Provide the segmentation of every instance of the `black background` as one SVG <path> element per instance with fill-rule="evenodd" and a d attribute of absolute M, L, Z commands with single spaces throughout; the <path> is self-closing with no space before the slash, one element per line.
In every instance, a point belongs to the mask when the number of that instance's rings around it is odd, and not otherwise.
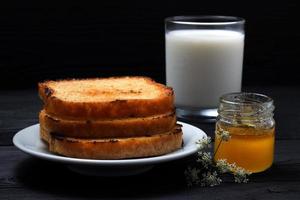
<path fill-rule="evenodd" d="M 0 3 L 0 88 L 17 88 L 36 87 L 37 82 L 46 79 L 51 79 L 85 77 L 100 77 L 122 75 L 145 75 L 153 78 L 160 82 L 165 82 L 164 35 L 164 18 L 168 16 L 181 15 L 232 15 L 246 18 L 246 37 L 243 81 L 243 85 L 256 85 L 260 86 L 275 85 L 300 85 L 300 75 L 296 71 L 300 64 L 299 49 L 300 34 L 297 30 L 299 25 L 299 10 L 296 1 L 246 1 L 193 1 L 189 0 L 181 1 L 121 1 L 111 0 L 109 1 L 100 1 L 96 4 L 91 1 L 62 1 L 58 3 L 42 1 L 33 2 L 27 1 L 10 1 Z"/>
<path fill-rule="evenodd" d="M 133 197 L 138 198 L 179 199 L 300 199 L 300 156 L 299 152 L 300 148 L 300 76 L 297 72 L 300 62 L 299 47 L 300 33 L 298 29 L 300 8 L 295 1 L 247 1 L 241 0 L 237 2 L 225 0 L 221 1 L 186 0 L 182 1 L 161 1 L 98 0 L 97 4 L 86 1 L 47 1 L 10 1 L 0 1 L 0 88 L 5 89 L 0 91 L 0 199 L 57 199 L 118 198 Z M 12 146 L 12 138 L 16 132 L 38 122 L 38 115 L 42 103 L 37 94 L 36 88 L 37 82 L 46 79 L 124 75 L 147 75 L 161 82 L 165 82 L 164 57 L 164 18 L 168 16 L 181 15 L 231 15 L 243 17 L 247 20 L 246 27 L 246 40 L 243 84 L 245 90 L 266 94 L 274 99 L 275 104 L 276 136 L 275 159 L 273 167 L 264 173 L 251 175 L 249 184 L 234 184 L 229 180 L 219 187 L 203 187 L 186 188 L 183 172 L 188 162 L 184 159 L 158 165 L 152 170 L 139 176 L 106 178 L 83 176 L 72 172 L 64 165 L 32 158 Z M 214 124 L 189 122 L 204 130 L 210 136 L 214 136 Z M 10 88 L 22 88 L 14 90 Z"/>

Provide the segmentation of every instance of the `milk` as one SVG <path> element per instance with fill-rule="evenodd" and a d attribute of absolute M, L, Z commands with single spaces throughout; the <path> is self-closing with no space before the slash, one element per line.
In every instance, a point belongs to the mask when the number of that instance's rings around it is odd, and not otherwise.
<path fill-rule="evenodd" d="M 217 107 L 219 98 L 223 94 L 231 92 L 239 92 L 241 90 L 243 55 L 244 39 L 244 34 L 239 32 L 226 30 L 177 30 L 166 33 L 166 73 L 167 85 L 173 87 L 175 94 L 175 105 L 181 107 L 193 107 L 210 108 Z"/>

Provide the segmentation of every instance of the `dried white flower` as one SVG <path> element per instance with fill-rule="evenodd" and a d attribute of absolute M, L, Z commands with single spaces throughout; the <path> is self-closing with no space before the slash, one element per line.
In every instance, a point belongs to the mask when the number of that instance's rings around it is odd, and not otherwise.
<path fill-rule="evenodd" d="M 240 183 L 247 183 L 249 181 L 248 176 L 252 173 L 248 171 L 243 168 L 240 167 L 235 165 L 236 164 L 233 164 L 232 169 L 232 174 L 233 172 L 235 182 Z"/>
<path fill-rule="evenodd" d="M 220 172 L 221 173 L 227 173 L 231 171 L 231 166 L 227 161 L 226 159 L 220 159 L 216 161 L 216 166 Z"/>
<path fill-rule="evenodd" d="M 248 177 L 251 173 L 233 163 L 233 164 L 228 163 L 226 159 L 221 159 L 214 162 L 212 157 L 210 153 L 203 150 L 210 147 L 211 142 L 211 138 L 207 137 L 197 141 L 198 149 L 196 162 L 194 167 L 188 167 L 184 172 L 187 182 L 188 186 L 198 185 L 205 186 L 214 186 L 219 185 L 222 181 L 220 175 L 225 173 L 229 173 L 233 175 L 235 182 L 240 183 L 246 183 L 249 181 Z M 224 138 L 227 141 L 231 138 L 228 131 L 221 130 L 220 135 L 221 133 L 221 143 Z"/>
<path fill-rule="evenodd" d="M 220 172 L 221 173 L 227 173 L 229 172 L 233 174 L 235 181 L 235 182 L 240 183 L 246 183 L 249 181 L 248 177 L 251 173 L 243 168 L 238 166 L 234 163 L 230 164 L 231 163 L 228 163 L 226 159 L 220 159 L 216 161 L 216 166 Z"/>
<path fill-rule="evenodd" d="M 200 151 L 204 149 L 212 147 L 211 146 L 211 138 L 209 137 L 205 137 L 207 138 L 203 138 L 197 141 L 196 143 L 198 146 L 198 151 Z"/>
<path fill-rule="evenodd" d="M 229 141 L 229 140 L 231 137 L 229 131 L 225 131 L 225 130 L 219 127 L 218 126 L 215 132 L 217 136 L 218 134 L 218 137 L 220 137 L 222 141 Z"/>
<path fill-rule="evenodd" d="M 199 163 L 201 163 L 204 168 L 208 169 L 212 164 L 212 157 L 210 153 L 211 152 L 198 152 L 198 157 L 196 161 Z"/>
<path fill-rule="evenodd" d="M 209 170 L 208 172 L 202 174 L 201 186 L 210 186 L 212 187 L 220 184 L 222 181 L 218 176 L 218 174 L 215 170 L 212 174 Z"/>

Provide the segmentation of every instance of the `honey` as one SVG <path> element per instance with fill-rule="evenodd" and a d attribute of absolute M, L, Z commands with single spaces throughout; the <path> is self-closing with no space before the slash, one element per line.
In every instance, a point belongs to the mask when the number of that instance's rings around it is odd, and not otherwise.
<path fill-rule="evenodd" d="M 235 163 L 239 166 L 249 171 L 254 172 L 260 172 L 266 170 L 273 164 L 274 146 L 275 137 L 274 135 L 275 131 L 274 127 L 268 129 L 258 128 L 253 127 L 245 125 L 236 127 L 232 126 L 222 125 L 221 126 L 219 122 L 216 127 L 220 132 L 224 130 L 230 132 L 230 139 L 227 141 L 221 140 L 220 136 L 216 134 L 215 141 L 215 145 L 214 147 L 216 152 L 214 156 L 215 160 L 222 159 L 226 159 L 230 163 Z"/>
<path fill-rule="evenodd" d="M 224 95 L 220 99 L 220 103 L 218 111 L 218 116 L 216 124 L 216 130 L 214 150 L 214 160 L 225 159 L 230 163 L 233 163 L 253 173 L 261 172 L 267 169 L 272 165 L 274 158 L 275 128 L 275 122 L 273 118 L 273 112 L 274 108 L 272 99 L 264 95 L 253 93 L 233 93 Z"/>

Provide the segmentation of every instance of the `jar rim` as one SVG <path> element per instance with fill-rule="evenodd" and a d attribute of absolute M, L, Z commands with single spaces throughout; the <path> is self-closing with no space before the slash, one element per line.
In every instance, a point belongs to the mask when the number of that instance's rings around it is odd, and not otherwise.
<path fill-rule="evenodd" d="M 232 105 L 245 105 L 245 106 L 249 105 L 258 104 L 262 104 L 267 106 L 269 105 L 273 105 L 273 99 L 266 95 L 258 93 L 244 92 L 237 92 L 233 93 L 229 93 L 225 94 L 220 97 L 220 102 Z"/>
<path fill-rule="evenodd" d="M 168 17 L 164 20 L 167 22 L 171 22 L 176 24 L 195 25 L 226 25 L 239 24 L 243 24 L 245 23 L 245 19 L 240 17 L 232 16 L 212 15 L 188 15 L 184 16 L 176 16 Z"/>

